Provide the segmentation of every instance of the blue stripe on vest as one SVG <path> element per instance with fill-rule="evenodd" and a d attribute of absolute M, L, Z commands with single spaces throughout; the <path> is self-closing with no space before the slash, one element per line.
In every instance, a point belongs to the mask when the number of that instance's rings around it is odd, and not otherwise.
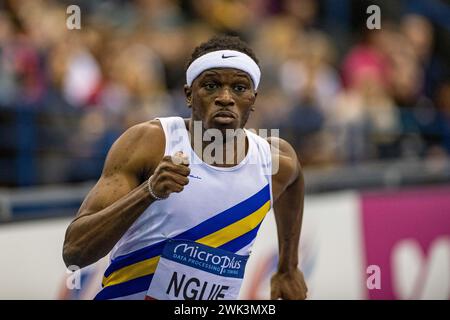
<path fill-rule="evenodd" d="M 111 263 L 105 271 L 104 276 L 107 277 L 117 270 L 121 269 L 130 265 L 134 264 L 161 254 L 165 245 L 167 240 L 162 241 L 146 247 L 140 249 L 125 255 L 120 256 L 112 260 Z"/>
<path fill-rule="evenodd" d="M 226 243 L 219 247 L 221 249 L 226 250 L 232 252 L 236 252 L 243 248 L 250 243 L 251 243 L 256 236 L 261 223 L 260 224 L 248 232 Z"/>
<path fill-rule="evenodd" d="M 204 221 L 198 225 L 172 238 L 175 239 L 185 239 L 194 241 L 217 231 L 251 214 L 263 206 L 266 202 L 270 200 L 270 187 L 268 183 L 267 185 L 254 195 L 240 203 Z M 105 272 L 104 276 L 107 277 L 115 271 L 127 266 L 161 254 L 166 241 L 163 241 L 144 248 L 142 248 L 131 253 L 115 258 Z"/>
<path fill-rule="evenodd" d="M 141 277 L 128 281 L 119 284 L 106 287 L 101 290 L 96 296 L 93 300 L 104 300 L 117 298 L 126 296 L 140 292 L 147 291 L 150 285 L 151 281 L 153 277 L 153 274 Z"/>
<path fill-rule="evenodd" d="M 240 220 L 253 213 L 263 206 L 266 202 L 270 200 L 270 189 L 268 183 L 264 188 L 254 195 L 240 203 L 208 219 L 196 226 L 173 238 L 176 239 L 193 239 L 197 240 L 215 232 L 235 222 Z"/>

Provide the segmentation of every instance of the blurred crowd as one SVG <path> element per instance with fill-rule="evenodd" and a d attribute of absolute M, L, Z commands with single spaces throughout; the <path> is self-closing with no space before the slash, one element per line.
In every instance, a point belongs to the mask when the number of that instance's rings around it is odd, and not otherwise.
<path fill-rule="evenodd" d="M 447 158 L 450 153 L 450 119 L 449 28 L 439 20 L 409 6 L 406 1 L 296 0 L 183 0 L 83 1 L 6 0 L 0 3 L 0 127 L 9 128 L 22 117 L 5 115 L 29 112 L 33 115 L 25 123 L 34 128 L 27 139 L 35 138 L 28 156 L 36 157 L 33 168 L 36 183 L 79 181 L 96 178 L 100 174 L 105 155 L 113 142 L 126 128 L 158 116 L 191 115 L 184 101 L 185 65 L 194 47 L 216 34 L 238 35 L 250 44 L 260 61 L 262 76 L 256 107 L 247 128 L 279 128 L 281 136 L 293 143 L 304 166 L 341 166 L 364 162 L 412 157 L 431 158 Z M 381 6 L 381 30 L 369 30 L 365 24 L 367 18 L 366 7 L 374 3 Z M 81 30 L 69 30 L 66 25 L 67 7 L 76 3 L 81 9 Z M 4 129 L 0 141 L 0 158 L 14 157 L 14 145 Z M 416 0 L 409 3 L 434 5 L 450 19 L 450 6 L 441 0 L 423 1 Z"/>

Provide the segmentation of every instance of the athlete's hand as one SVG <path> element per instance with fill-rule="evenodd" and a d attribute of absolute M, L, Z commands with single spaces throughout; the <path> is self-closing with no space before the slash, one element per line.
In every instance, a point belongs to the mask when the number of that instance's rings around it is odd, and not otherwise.
<path fill-rule="evenodd" d="M 171 193 L 175 192 L 179 193 L 183 190 L 185 185 L 189 183 L 188 177 L 190 173 L 188 157 L 180 151 L 173 156 L 165 156 L 154 171 L 150 185 L 151 188 L 156 195 L 163 198 L 168 197 Z"/>
<path fill-rule="evenodd" d="M 302 300 L 306 299 L 307 295 L 307 287 L 304 278 L 303 274 L 300 270 L 296 269 L 289 272 L 278 272 L 274 274 L 271 278 L 271 299 L 275 300 L 280 298 L 286 300 Z"/>

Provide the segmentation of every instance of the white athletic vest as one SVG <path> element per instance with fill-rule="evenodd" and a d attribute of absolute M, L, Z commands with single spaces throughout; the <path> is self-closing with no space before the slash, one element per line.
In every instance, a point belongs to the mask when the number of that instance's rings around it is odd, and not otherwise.
<path fill-rule="evenodd" d="M 111 262 L 104 274 L 102 289 L 97 295 L 95 299 L 144 299 L 165 245 L 171 240 L 189 240 L 214 248 L 222 249 L 240 255 L 249 255 L 260 225 L 272 205 L 271 169 L 272 165 L 270 146 L 266 140 L 245 129 L 249 144 L 247 155 L 239 164 L 233 167 L 215 167 L 202 162 L 191 147 L 189 136 L 183 119 L 179 117 L 158 118 L 162 125 L 166 140 L 165 155 L 171 155 L 180 150 L 189 157 L 190 169 L 189 183 L 181 193 L 173 193 L 166 199 L 152 203 L 133 224 L 118 242 L 110 254 Z"/>

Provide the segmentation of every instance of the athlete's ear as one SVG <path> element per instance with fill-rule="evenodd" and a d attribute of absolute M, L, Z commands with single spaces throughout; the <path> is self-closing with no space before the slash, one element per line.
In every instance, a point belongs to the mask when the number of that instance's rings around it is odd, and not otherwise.
<path fill-rule="evenodd" d="M 257 91 L 254 91 L 254 95 L 252 103 L 254 105 L 256 101 L 257 95 L 258 95 Z M 253 110 L 251 111 L 254 111 L 254 108 L 252 107 Z"/>
<path fill-rule="evenodd" d="M 184 91 L 186 99 L 186 103 L 189 108 L 193 107 L 192 106 L 192 91 L 191 87 L 186 84 L 184 86 Z"/>
<path fill-rule="evenodd" d="M 251 112 L 254 112 L 255 110 L 255 105 L 254 105 L 256 101 L 257 93 L 258 92 L 254 91 L 254 96 L 252 98 L 252 105 L 250 109 Z"/>

